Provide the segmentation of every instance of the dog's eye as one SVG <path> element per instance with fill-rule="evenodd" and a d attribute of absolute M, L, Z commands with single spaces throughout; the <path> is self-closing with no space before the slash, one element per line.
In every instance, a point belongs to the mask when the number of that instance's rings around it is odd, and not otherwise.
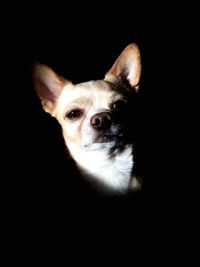
<path fill-rule="evenodd" d="M 66 117 L 71 120 L 75 119 L 79 119 L 77 118 L 81 117 L 82 113 L 83 114 L 82 110 L 77 109 L 73 109 L 75 110 L 72 110 L 66 114 Z"/>
<path fill-rule="evenodd" d="M 127 104 L 127 101 L 125 99 L 121 99 L 119 100 L 118 100 L 112 104 L 112 109 L 115 110 L 123 110 Z"/>

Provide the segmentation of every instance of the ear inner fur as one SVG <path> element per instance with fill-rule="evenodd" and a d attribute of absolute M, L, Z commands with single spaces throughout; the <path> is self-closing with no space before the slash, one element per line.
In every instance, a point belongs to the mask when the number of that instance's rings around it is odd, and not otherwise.
<path fill-rule="evenodd" d="M 56 104 L 57 100 L 61 93 L 63 88 L 67 83 L 68 81 L 66 80 L 62 77 L 56 74 L 53 70 L 46 66 L 42 64 L 38 63 L 36 63 L 34 67 L 33 74 L 33 80 L 36 91 L 40 99 L 44 109 L 47 112 L 52 113 L 53 110 Z"/>
<path fill-rule="evenodd" d="M 139 86 L 138 86 L 140 78 L 141 72 L 141 64 L 139 48 L 134 43 L 127 46 L 117 59 L 111 68 L 106 74 L 105 76 L 105 80 L 110 81 L 115 83 L 118 82 L 126 83 L 128 82 L 132 88 L 136 91 L 138 90 Z"/>

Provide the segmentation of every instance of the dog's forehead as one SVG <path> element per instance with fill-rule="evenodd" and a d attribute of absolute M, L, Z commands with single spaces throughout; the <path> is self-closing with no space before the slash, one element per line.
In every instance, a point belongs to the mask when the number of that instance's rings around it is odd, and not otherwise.
<path fill-rule="evenodd" d="M 74 84 L 67 85 L 64 87 L 62 92 L 58 100 L 57 107 L 60 111 L 64 109 L 68 106 L 73 104 L 76 103 L 84 104 L 88 102 L 93 103 L 97 101 L 100 102 L 108 102 L 116 93 L 114 89 L 114 86 L 108 82 L 101 80 L 96 80 L 98 81 L 93 81 L 85 82 L 73 85 Z"/>
<path fill-rule="evenodd" d="M 90 95 L 92 95 L 104 93 L 108 94 L 108 93 L 112 94 L 113 92 L 113 86 L 109 82 L 102 80 L 94 80 L 96 81 L 92 81 L 80 83 L 75 85 L 74 87 L 75 91 L 76 89 L 84 91 Z"/>

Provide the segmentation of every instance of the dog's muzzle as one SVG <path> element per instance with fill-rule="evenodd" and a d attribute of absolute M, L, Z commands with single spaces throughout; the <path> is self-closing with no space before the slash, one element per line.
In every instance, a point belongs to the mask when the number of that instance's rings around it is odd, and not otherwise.
<path fill-rule="evenodd" d="M 117 139 L 121 136 L 121 133 L 119 133 L 119 128 L 115 122 L 114 121 L 113 114 L 109 112 L 99 112 L 101 113 L 97 113 L 91 117 L 90 122 L 91 125 L 94 130 L 95 130 L 96 134 L 95 143 L 109 143 L 116 140 Z"/>
<path fill-rule="evenodd" d="M 93 128 L 98 131 L 106 130 L 110 128 L 111 127 L 112 119 L 112 114 L 109 112 L 100 112 L 102 113 L 98 113 L 92 116 L 90 120 L 90 123 Z"/>

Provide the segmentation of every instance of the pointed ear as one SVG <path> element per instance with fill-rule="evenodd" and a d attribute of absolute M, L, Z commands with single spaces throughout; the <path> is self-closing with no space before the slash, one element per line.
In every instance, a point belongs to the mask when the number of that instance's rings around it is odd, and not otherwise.
<path fill-rule="evenodd" d="M 58 75 L 52 70 L 46 66 L 42 64 L 38 63 L 36 63 L 33 68 L 33 80 L 35 89 L 40 99 L 42 104 L 45 111 L 51 114 L 52 114 L 53 111 L 56 105 L 57 100 L 61 93 L 63 88 L 67 82 L 64 78 Z"/>
<path fill-rule="evenodd" d="M 135 89 L 135 91 L 138 91 L 139 87 L 139 83 L 141 74 L 141 62 L 139 49 L 137 45 L 133 43 L 129 45 L 128 45 L 120 55 L 117 59 L 112 67 L 107 73 L 105 76 L 105 80 L 115 83 L 117 82 L 121 82 L 126 84 L 128 83 L 131 87 Z"/>

